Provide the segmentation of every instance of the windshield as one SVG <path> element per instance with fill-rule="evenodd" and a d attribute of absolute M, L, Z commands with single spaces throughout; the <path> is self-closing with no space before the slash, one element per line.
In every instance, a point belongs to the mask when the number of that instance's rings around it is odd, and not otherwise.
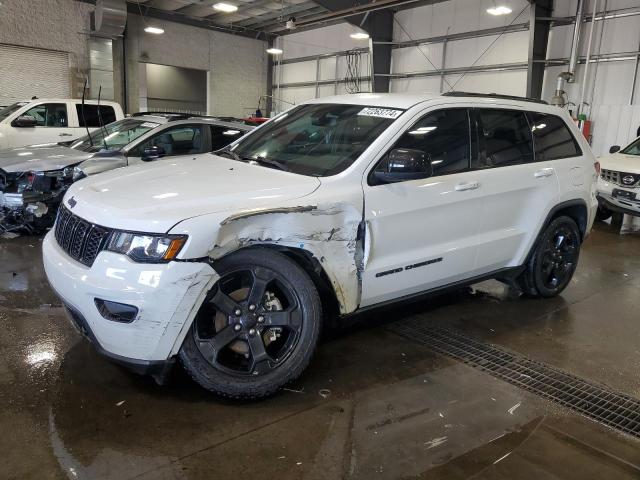
<path fill-rule="evenodd" d="M 640 138 L 638 138 L 624 149 L 620 153 L 631 155 L 636 155 L 640 156 Z"/>
<path fill-rule="evenodd" d="M 1 109 L 0 110 L 0 121 L 2 121 L 19 109 L 28 104 L 28 102 L 18 102 L 3 108 Z"/>
<path fill-rule="evenodd" d="M 91 132 L 91 141 L 88 135 L 83 136 L 69 144 L 70 148 L 83 151 L 119 150 L 150 130 L 160 125 L 155 122 L 151 122 L 140 119 L 136 119 L 126 118 L 112 123 Z"/>
<path fill-rule="evenodd" d="M 298 107 L 283 114 L 232 147 L 230 155 L 239 160 L 249 161 L 253 160 L 262 165 L 311 176 L 324 176 L 335 175 L 350 166 L 362 153 L 403 111 L 399 109 L 377 108 L 358 105 L 332 104 L 311 104 Z"/>

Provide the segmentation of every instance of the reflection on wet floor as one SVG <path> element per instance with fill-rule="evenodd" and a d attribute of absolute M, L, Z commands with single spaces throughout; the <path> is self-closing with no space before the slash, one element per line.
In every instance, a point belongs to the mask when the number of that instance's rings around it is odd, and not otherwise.
<path fill-rule="evenodd" d="M 440 356 L 389 331 L 396 319 L 418 318 L 430 324 L 454 328 L 636 396 L 640 395 L 640 331 L 637 327 L 637 293 L 640 282 L 640 243 L 637 238 L 620 237 L 601 225 L 586 244 L 576 279 L 561 298 L 539 301 L 519 299 L 505 286 L 493 281 L 428 300 L 369 313 L 353 320 L 349 326 L 327 333 L 306 375 L 282 393 L 263 402 L 237 403 L 215 399 L 194 384 L 178 368 L 167 386 L 159 387 L 150 379 L 136 376 L 102 359 L 69 325 L 41 270 L 39 239 L 26 237 L 0 242 L 0 398 L 0 426 L 4 433 L 0 440 L 5 459 L 0 464 L 0 478 L 106 478 L 193 479 L 197 478 L 366 479 L 455 479 L 640 478 L 640 451 L 638 442 L 585 419 L 472 368 Z"/>

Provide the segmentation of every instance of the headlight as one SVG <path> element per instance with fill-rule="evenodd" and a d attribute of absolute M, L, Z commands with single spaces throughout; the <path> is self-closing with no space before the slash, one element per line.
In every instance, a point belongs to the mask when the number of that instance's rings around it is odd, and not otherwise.
<path fill-rule="evenodd" d="M 123 254 L 129 256 L 132 260 L 142 263 L 164 263 L 173 260 L 177 255 L 187 240 L 187 236 L 181 235 L 162 235 L 146 234 L 123 232 L 114 232 L 107 247 L 107 250 Z"/>
<path fill-rule="evenodd" d="M 77 166 L 73 168 L 73 181 L 77 181 L 86 177 L 86 175 L 82 169 L 79 167 Z"/>

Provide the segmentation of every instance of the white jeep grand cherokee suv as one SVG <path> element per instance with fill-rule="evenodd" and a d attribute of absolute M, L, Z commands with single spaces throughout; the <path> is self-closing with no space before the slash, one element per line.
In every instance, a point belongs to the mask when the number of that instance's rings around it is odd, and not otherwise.
<path fill-rule="evenodd" d="M 50 283 L 62 299 L 76 325 L 109 357 L 160 378 L 177 356 L 196 382 L 218 394 L 234 398 L 264 397 L 299 376 L 313 356 L 323 318 L 341 316 L 426 293 L 494 277 L 518 286 L 530 296 L 550 297 L 565 289 L 575 270 L 582 241 L 589 232 L 596 210 L 594 156 L 566 113 L 548 105 L 517 98 L 456 93 L 448 95 L 359 94 L 313 100 L 276 117 L 221 151 L 105 173 L 76 183 L 67 191 L 54 228 L 43 241 L 44 263 Z"/>

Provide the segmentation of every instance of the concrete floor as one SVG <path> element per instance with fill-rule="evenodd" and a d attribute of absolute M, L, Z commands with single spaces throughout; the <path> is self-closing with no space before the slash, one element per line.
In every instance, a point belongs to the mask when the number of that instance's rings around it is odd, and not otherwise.
<path fill-rule="evenodd" d="M 559 299 L 520 300 L 497 282 L 486 282 L 469 289 L 406 306 L 369 313 L 344 329 L 327 334 L 307 373 L 293 386 L 270 400 L 247 404 L 218 401 L 191 382 L 178 368 L 168 386 L 160 387 L 107 362 L 73 331 L 42 273 L 39 238 L 0 240 L 0 444 L 0 478 L 227 479 L 401 479 L 589 479 L 640 478 L 640 443 L 472 368 L 436 354 L 393 333 L 393 321 L 415 317 L 434 325 L 447 325 L 600 383 L 640 397 L 640 329 L 638 325 L 640 274 L 640 237 L 621 237 L 607 224 L 599 224 L 585 245 L 577 273 L 571 285 Z"/>

